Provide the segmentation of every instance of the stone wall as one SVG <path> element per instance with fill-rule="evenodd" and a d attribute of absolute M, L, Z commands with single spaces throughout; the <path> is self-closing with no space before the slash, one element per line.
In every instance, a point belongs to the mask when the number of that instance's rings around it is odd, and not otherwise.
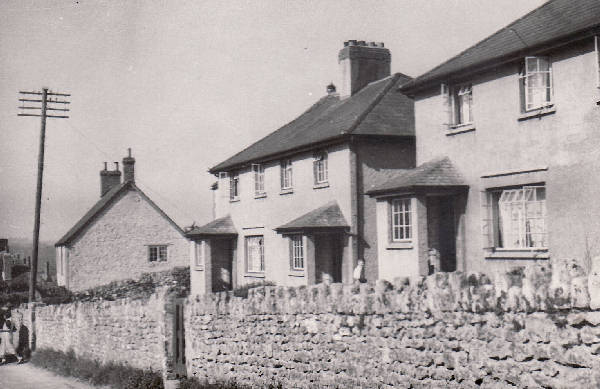
<path fill-rule="evenodd" d="M 277 381 L 288 387 L 461 387 L 598 387 L 600 383 L 600 311 L 591 310 L 587 276 L 582 275 L 578 268 L 566 265 L 553 273 L 546 268 L 519 269 L 492 279 L 480 274 L 438 273 L 427 278 L 397 279 L 392 283 L 344 285 L 337 284 L 308 287 L 268 287 L 251 290 L 247 299 L 235 297 L 230 293 L 190 297 L 186 304 L 186 350 L 188 374 L 209 381 L 235 379 L 241 383 L 261 385 Z M 596 309 L 595 299 L 600 296 L 594 286 L 591 299 Z"/>

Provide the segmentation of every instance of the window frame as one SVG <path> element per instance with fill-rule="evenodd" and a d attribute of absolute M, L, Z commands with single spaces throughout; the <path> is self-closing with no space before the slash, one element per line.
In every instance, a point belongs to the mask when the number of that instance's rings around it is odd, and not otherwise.
<path fill-rule="evenodd" d="M 252 163 L 252 169 L 254 181 L 254 197 L 263 197 L 266 195 L 265 184 L 265 168 L 264 164 L 256 163 Z"/>
<path fill-rule="evenodd" d="M 291 159 L 284 159 L 280 161 L 280 186 L 281 191 L 288 191 L 293 189 L 293 167 Z"/>
<path fill-rule="evenodd" d="M 450 88 L 451 120 L 451 127 L 455 128 L 456 127 L 472 125 L 474 121 L 473 116 L 473 91 L 472 84 L 464 84 L 460 85 L 456 85 Z M 466 102 L 468 102 L 468 113 L 469 119 L 467 122 L 463 116 L 463 108 Z"/>
<path fill-rule="evenodd" d="M 303 234 L 294 234 L 289 236 L 290 248 L 290 267 L 291 271 L 301 272 L 305 271 L 306 261 L 306 246 Z M 298 267 L 298 263 L 302 264 Z"/>
<path fill-rule="evenodd" d="M 521 97 L 521 112 L 524 113 L 541 110 L 553 106 L 554 102 L 554 90 L 553 80 L 552 61 L 550 56 L 526 56 L 521 63 L 521 68 L 519 72 L 519 85 Z M 543 80 L 543 85 L 535 86 L 531 87 L 531 91 L 538 91 L 530 96 L 529 92 L 532 81 L 541 75 Z M 544 96 L 544 101 L 536 105 L 530 101 L 534 95 L 536 97 L 538 92 Z M 536 60 L 536 69 L 529 71 L 529 60 Z M 547 70 L 540 70 L 540 65 L 542 60 L 547 61 Z"/>
<path fill-rule="evenodd" d="M 244 241 L 245 253 L 245 269 L 247 274 L 261 274 L 265 272 L 265 259 L 264 254 L 265 248 L 264 239 L 264 235 L 249 235 L 245 237 Z M 259 264 L 258 269 L 254 268 L 255 267 L 250 268 L 251 261 L 250 263 L 251 255 L 250 257 L 249 243 L 258 238 L 259 244 L 258 243 L 260 259 L 259 257 Z M 254 265 L 254 258 L 252 258 L 252 264 Z"/>
<path fill-rule="evenodd" d="M 200 240 L 195 242 L 195 261 L 194 266 L 197 268 L 203 269 L 205 265 L 206 259 L 206 241 L 204 240 Z"/>
<path fill-rule="evenodd" d="M 412 199 L 411 197 L 399 197 L 390 199 L 389 203 L 389 221 L 388 225 L 389 231 L 389 243 L 401 243 L 412 242 L 414 235 L 413 229 L 414 227 L 414 217 Z M 403 203 L 402 208 L 399 213 L 395 211 L 395 205 L 398 203 Z M 397 238 L 396 236 L 396 229 L 402 232 Z M 401 215 L 398 219 L 394 218 L 396 214 Z M 396 219 L 399 223 L 402 218 L 402 222 L 396 225 Z M 409 218 L 405 218 L 407 214 Z"/>
<path fill-rule="evenodd" d="M 314 184 L 318 186 L 328 184 L 328 177 L 329 179 L 328 170 L 328 152 L 325 150 L 320 150 L 322 151 L 315 152 L 313 156 L 313 166 Z"/>
<path fill-rule="evenodd" d="M 155 263 L 164 262 L 168 262 L 168 245 L 164 244 L 156 244 L 154 245 L 148 245 L 148 249 L 147 254 L 148 262 L 157 262 Z"/>
<path fill-rule="evenodd" d="M 240 191 L 239 176 L 239 172 L 235 171 L 228 174 L 229 178 L 229 200 L 232 201 L 238 201 L 239 199 Z"/>

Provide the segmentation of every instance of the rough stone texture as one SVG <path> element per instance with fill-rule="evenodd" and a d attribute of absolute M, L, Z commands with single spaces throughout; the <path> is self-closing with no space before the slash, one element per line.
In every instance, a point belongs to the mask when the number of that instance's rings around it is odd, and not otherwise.
<path fill-rule="evenodd" d="M 266 287 L 251 290 L 247 299 L 234 297 L 230 292 L 188 298 L 185 310 L 187 373 L 209 381 L 235 379 L 240 383 L 262 386 L 274 381 L 282 382 L 285 387 L 305 388 L 336 387 L 454 387 L 459 388 L 480 387 L 600 387 L 600 312 L 590 310 L 587 283 L 578 275 L 566 275 L 552 286 L 550 270 L 538 269 L 513 272 L 499 280 L 480 274 L 438 273 L 427 278 L 396 279 L 393 284 L 383 281 L 372 284 L 343 285 L 337 284 L 306 287 Z"/>
<path fill-rule="evenodd" d="M 113 281 L 139 277 L 142 273 L 168 270 L 176 266 L 187 266 L 189 261 L 189 244 L 185 237 L 166 220 L 136 191 L 128 191 L 100 215 L 69 248 L 68 273 L 68 289 L 77 291 L 108 283 Z M 148 262 L 148 245 L 168 245 L 168 260 L 164 262 Z"/>

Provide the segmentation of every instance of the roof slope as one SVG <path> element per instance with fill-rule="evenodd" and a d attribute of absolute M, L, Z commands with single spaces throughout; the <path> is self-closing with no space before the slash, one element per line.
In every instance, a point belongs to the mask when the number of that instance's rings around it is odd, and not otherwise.
<path fill-rule="evenodd" d="M 225 170 L 254 161 L 314 144 L 339 138 L 348 134 L 403 136 L 414 136 L 414 130 L 412 110 L 412 101 L 397 90 L 399 86 L 410 80 L 410 77 L 397 73 L 392 76 L 371 83 L 352 96 L 342 100 L 337 95 L 328 95 L 322 98 L 310 108 L 294 120 L 246 148 L 240 152 L 210 169 L 211 174 Z M 409 105 L 411 109 L 399 109 L 403 102 Z"/>
<path fill-rule="evenodd" d="M 120 194 L 125 192 L 128 190 L 133 190 L 137 192 L 164 218 L 178 231 L 184 236 L 183 230 L 142 191 L 132 182 L 126 181 L 114 187 L 103 196 L 68 232 L 55 243 L 55 246 L 60 246 L 69 244 L 83 232 L 88 225 L 92 223 L 101 212 L 108 207 L 118 199 Z"/>
<path fill-rule="evenodd" d="M 338 228 L 348 229 L 349 226 L 345 219 L 337 202 L 336 201 L 332 201 L 323 206 L 309 212 L 275 229 L 278 232 L 282 232 L 294 230 L 309 229 Z"/>
<path fill-rule="evenodd" d="M 412 188 L 435 187 L 467 187 L 466 182 L 461 173 L 455 168 L 450 159 L 446 157 L 442 157 L 425 163 L 413 169 L 399 169 L 380 176 L 375 184 L 367 191 L 367 194 L 374 195 L 393 191 L 401 189 Z"/>
<path fill-rule="evenodd" d="M 202 226 L 197 226 L 186 232 L 186 236 L 190 237 L 195 236 L 211 235 L 215 236 L 222 235 L 237 235 L 237 231 L 229 214 L 227 216 L 214 220 Z"/>
<path fill-rule="evenodd" d="M 516 56 L 534 48 L 593 28 L 600 25 L 600 0 L 551 0 L 488 37 L 426 73 L 403 85 L 401 89 L 406 92 L 415 90 L 441 80 L 460 70 L 479 67 L 509 56 Z"/>

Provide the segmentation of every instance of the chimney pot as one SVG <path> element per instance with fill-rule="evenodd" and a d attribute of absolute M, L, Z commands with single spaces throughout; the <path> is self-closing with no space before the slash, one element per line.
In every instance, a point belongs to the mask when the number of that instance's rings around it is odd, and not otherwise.
<path fill-rule="evenodd" d="M 124 182 L 135 182 L 135 159 L 132 157 L 131 148 L 128 148 L 128 156 L 124 158 L 123 159 L 122 164 L 123 162 Z"/>
<path fill-rule="evenodd" d="M 363 40 L 359 41 L 358 40 L 358 45 L 361 46 L 366 46 L 366 42 Z"/>
<path fill-rule="evenodd" d="M 107 168 L 107 162 L 104 162 L 104 169 L 100 171 L 101 196 L 102 197 L 113 188 L 121 184 L 121 173 L 118 169 L 118 163 L 115 163 L 116 169 L 110 172 Z"/>
<path fill-rule="evenodd" d="M 104 162 L 104 171 L 107 171 L 107 162 Z"/>
<path fill-rule="evenodd" d="M 357 41 L 355 40 L 349 40 L 348 42 L 348 46 L 355 46 L 357 43 Z"/>
<path fill-rule="evenodd" d="M 344 47 L 346 47 L 350 44 L 349 43 L 348 41 L 344 41 Z"/>
<path fill-rule="evenodd" d="M 115 166 L 115 171 L 119 171 L 119 162 L 114 162 Z"/>

